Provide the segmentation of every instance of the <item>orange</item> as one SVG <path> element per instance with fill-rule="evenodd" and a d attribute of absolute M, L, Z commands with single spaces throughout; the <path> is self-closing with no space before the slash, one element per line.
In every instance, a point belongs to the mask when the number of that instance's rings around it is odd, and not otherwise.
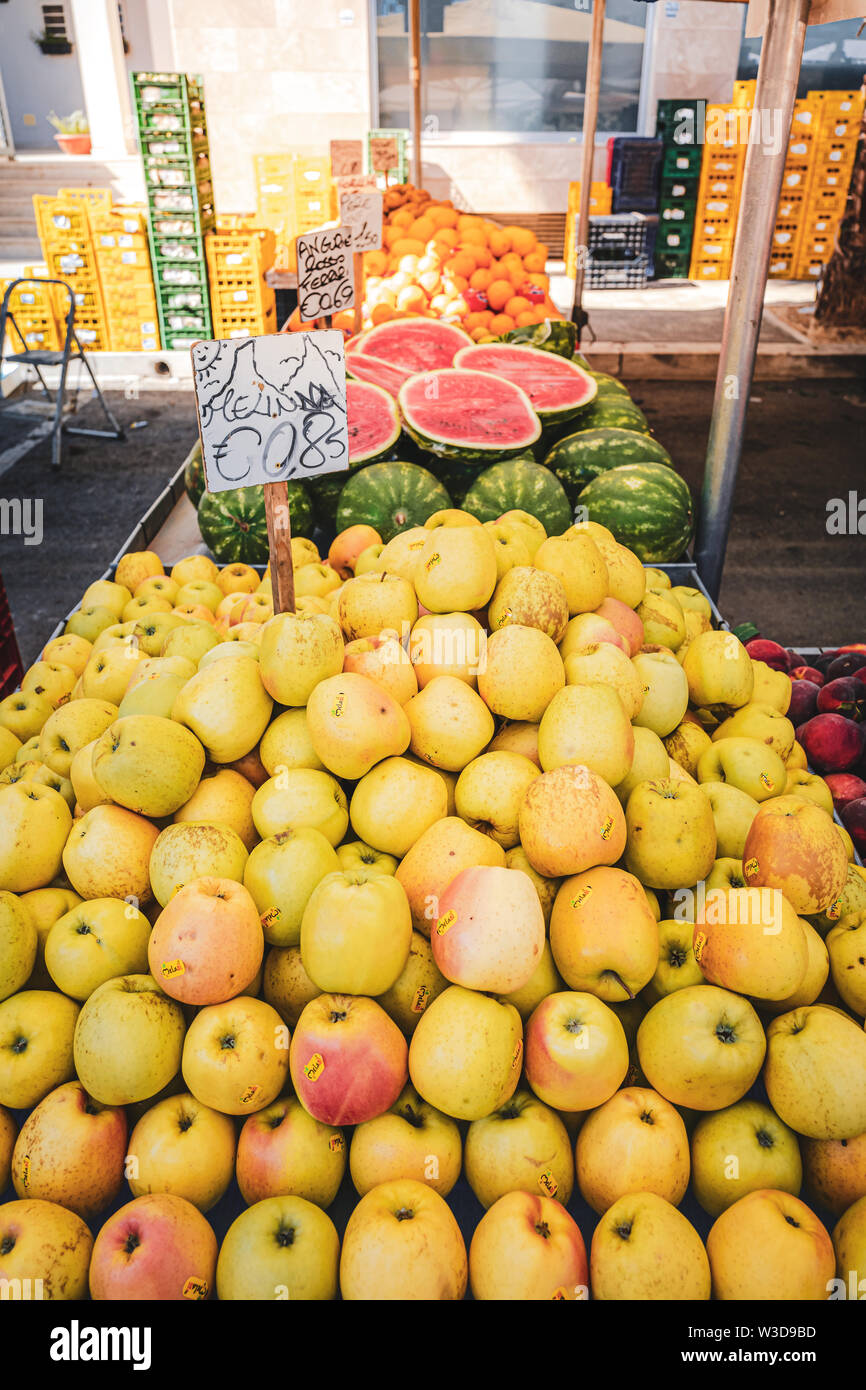
<path fill-rule="evenodd" d="M 383 228 L 383 242 L 387 248 L 391 248 L 397 241 L 401 239 L 402 233 L 402 229 L 394 226 L 387 226 Z"/>
<path fill-rule="evenodd" d="M 352 332 L 354 327 L 354 315 L 352 310 L 339 312 L 332 317 L 332 328 L 346 332 Z"/>
<path fill-rule="evenodd" d="M 489 234 L 488 243 L 490 251 L 494 257 L 500 258 L 507 254 L 510 250 L 511 244 L 510 238 L 500 230 Z"/>
<path fill-rule="evenodd" d="M 481 317 L 483 318 L 485 325 L 489 328 L 490 323 L 492 322 L 495 316 L 491 310 L 485 310 L 481 312 Z"/>
<path fill-rule="evenodd" d="M 414 220 L 409 226 L 408 231 L 410 236 L 422 241 L 428 240 L 434 233 L 436 229 L 436 225 L 429 216 L 423 215 Z"/>
<path fill-rule="evenodd" d="M 485 291 L 491 282 L 492 278 L 492 272 L 486 269 L 482 268 L 474 271 L 469 278 L 469 285 L 472 289 L 480 291 Z"/>
<path fill-rule="evenodd" d="M 402 207 L 390 214 L 389 221 L 392 226 L 403 228 L 407 228 L 412 225 L 413 217 L 411 211 Z"/>
<path fill-rule="evenodd" d="M 462 241 L 472 245 L 487 246 L 488 235 L 483 226 L 470 226 L 461 230 Z"/>
<path fill-rule="evenodd" d="M 443 227 L 436 230 L 433 237 L 434 241 L 444 243 L 450 247 L 457 247 L 460 239 L 457 231 L 452 227 Z"/>
<path fill-rule="evenodd" d="M 406 237 L 402 237 L 391 245 L 392 253 L 399 258 L 409 254 L 419 257 L 424 254 L 425 248 L 424 242 Z"/>
<path fill-rule="evenodd" d="M 518 295 L 511 298 L 505 305 L 505 313 L 518 321 L 518 316 L 532 310 L 533 306 L 531 301 L 522 296 Z"/>
<path fill-rule="evenodd" d="M 469 228 L 483 228 L 484 219 L 480 215 L 464 213 L 458 216 L 457 225 L 458 230 L 462 232 Z"/>
<path fill-rule="evenodd" d="M 476 266 L 480 268 L 490 268 L 493 258 L 490 251 L 486 245 L 473 244 L 471 249 L 476 261 Z"/>
<path fill-rule="evenodd" d="M 535 248 L 535 253 L 544 257 L 545 264 L 549 257 L 549 248 L 547 244 L 538 242 Z"/>
<path fill-rule="evenodd" d="M 517 327 L 528 326 L 537 323 L 536 313 L 533 309 L 516 314 L 515 322 Z"/>
<path fill-rule="evenodd" d="M 513 318 L 509 315 L 502 313 L 495 314 L 489 325 L 489 331 L 495 335 L 503 334 L 510 331 L 516 326 Z"/>
<path fill-rule="evenodd" d="M 524 267 L 527 272 L 543 272 L 547 261 L 535 250 L 523 257 L 523 263 Z"/>
<path fill-rule="evenodd" d="M 509 280 L 498 279 L 490 283 L 486 291 L 488 302 L 492 310 L 497 311 L 502 310 L 513 296 L 513 286 Z"/>
<path fill-rule="evenodd" d="M 473 328 L 469 328 L 468 320 L 465 320 L 463 325 L 469 333 L 474 342 L 478 342 L 483 340 L 489 336 L 487 327 L 482 325 Z"/>
<path fill-rule="evenodd" d="M 476 328 L 485 326 L 483 313 L 479 311 L 472 311 L 467 313 L 464 319 L 464 327 L 468 333 Z"/>
<path fill-rule="evenodd" d="M 466 277 L 458 275 L 451 275 L 450 268 L 446 270 L 444 277 L 446 283 L 446 287 L 461 295 L 468 287 L 469 283 Z"/>
<path fill-rule="evenodd" d="M 427 301 L 423 288 L 419 285 L 412 285 L 400 291 L 397 298 L 397 309 L 404 310 L 419 311 L 426 308 Z"/>
<path fill-rule="evenodd" d="M 531 285 L 533 285 L 546 291 L 549 287 L 549 277 L 545 274 L 537 272 L 527 273 L 525 277 L 525 282 Z"/>
<path fill-rule="evenodd" d="M 514 226 L 503 229 L 511 237 L 511 244 L 514 251 L 522 256 L 532 252 L 536 245 L 536 237 L 534 232 L 527 228 Z"/>
<path fill-rule="evenodd" d="M 369 276 L 377 276 L 383 274 L 386 268 L 387 262 L 387 258 L 382 250 L 373 250 L 364 254 L 363 262 L 364 266 L 365 274 Z"/>
<path fill-rule="evenodd" d="M 454 256 L 447 262 L 447 270 L 450 275 L 460 276 L 467 280 L 475 271 L 475 260 L 471 253 L 459 249 Z"/>

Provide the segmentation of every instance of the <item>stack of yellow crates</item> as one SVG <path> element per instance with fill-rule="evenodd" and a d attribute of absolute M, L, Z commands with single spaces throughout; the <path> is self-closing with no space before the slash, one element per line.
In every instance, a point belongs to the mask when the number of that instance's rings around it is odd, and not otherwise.
<path fill-rule="evenodd" d="M 338 216 L 336 188 L 331 179 L 329 158 L 287 153 L 254 156 L 255 177 L 257 196 L 257 221 L 259 226 L 273 231 L 276 239 L 275 266 L 283 270 L 296 270 L 294 240 L 297 235 L 314 230 Z"/>
<path fill-rule="evenodd" d="M 33 350 L 57 350 L 62 346 L 64 326 L 58 319 L 58 303 L 51 286 L 32 283 L 21 283 L 11 293 L 8 306 L 15 322 L 7 321 L 8 340 L 14 352 Z M 47 266 L 26 266 L 23 275 L 43 278 L 47 275 Z M 0 302 L 4 296 L 12 280 L 20 277 L 12 277 L 8 280 L 0 281 Z M 60 310 L 61 316 L 68 308 L 68 297 L 64 295 L 65 305 Z"/>
<path fill-rule="evenodd" d="M 264 282 L 265 271 L 273 265 L 276 251 L 276 236 L 274 230 L 238 227 L 228 231 L 222 222 L 219 231 L 206 234 L 205 243 L 214 337 L 219 338 L 236 338 L 277 332 L 275 291 Z"/>
<path fill-rule="evenodd" d="M 38 233 L 49 277 L 63 280 L 68 283 L 74 295 L 76 304 L 75 330 L 82 347 L 95 351 L 106 351 L 109 346 L 104 304 L 89 222 L 90 203 L 77 197 L 34 195 L 33 200 Z M 58 316 L 65 316 L 69 297 L 59 288 L 55 299 Z"/>
<path fill-rule="evenodd" d="M 698 193 L 689 278 L 701 280 L 723 280 L 729 278 L 732 253 L 749 130 L 749 117 L 744 102 L 727 106 L 707 105 L 705 139 Z M 723 138 L 716 138 L 720 130 Z"/>
<path fill-rule="evenodd" d="M 88 214 L 94 251 L 105 307 L 110 351 L 159 351 L 160 343 L 156 298 L 147 235 L 146 210 L 143 205 L 116 205 L 106 207 L 91 207 Z"/>
<path fill-rule="evenodd" d="M 574 278 L 576 273 L 576 234 L 580 203 L 581 181 L 569 182 L 568 201 L 565 234 L 565 255 L 566 275 L 570 278 Z M 613 190 L 606 183 L 592 181 L 590 189 L 590 216 L 610 215 Z"/>
<path fill-rule="evenodd" d="M 797 279 L 818 279 L 833 250 L 839 225 L 844 214 L 864 108 L 863 92 L 847 92 L 827 90 L 810 93 L 816 104 L 815 146 L 810 179 L 804 200 L 804 226 L 794 270 Z"/>

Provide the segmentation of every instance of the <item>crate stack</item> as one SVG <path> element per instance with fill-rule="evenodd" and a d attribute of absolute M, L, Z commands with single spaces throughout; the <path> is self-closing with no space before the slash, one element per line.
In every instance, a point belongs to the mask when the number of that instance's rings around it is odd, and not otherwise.
<path fill-rule="evenodd" d="M 296 271 L 295 237 L 318 228 L 338 216 L 336 187 L 332 182 L 329 158 L 311 155 L 285 153 L 254 156 L 257 208 L 256 220 L 260 228 L 272 230 L 276 240 L 274 265 L 281 270 Z"/>
<path fill-rule="evenodd" d="M 146 207 L 139 205 L 113 205 L 92 205 L 88 214 L 94 251 L 105 308 L 109 347 L 112 352 L 157 351 L 161 347 L 156 294 L 148 242 Z"/>
<path fill-rule="evenodd" d="M 565 274 L 572 279 L 576 276 L 577 260 L 577 243 L 581 185 L 581 181 L 569 182 L 565 235 Z M 590 189 L 590 200 L 589 209 L 591 217 L 610 215 L 612 191 L 607 183 L 592 181 Z"/>
<path fill-rule="evenodd" d="M 8 308 L 13 318 L 7 321 L 7 335 L 12 351 L 16 353 L 31 350 L 58 350 L 62 345 L 62 324 L 59 320 L 57 298 L 52 292 L 53 287 L 39 284 L 21 283 L 13 290 L 9 301 Z M 47 267 L 24 267 L 24 276 L 41 276 L 47 275 Z M 0 302 L 4 296 L 11 282 L 17 276 L 0 282 Z M 68 311 L 68 298 L 64 294 L 65 307 Z"/>
<path fill-rule="evenodd" d="M 693 280 L 723 280 L 729 278 L 749 129 L 748 116 L 742 116 L 744 103 L 729 105 L 707 105 L 705 113 L 705 131 L 689 275 Z M 719 128 L 724 133 L 721 141 L 714 136 Z M 707 130 L 713 137 L 708 144 L 706 138 Z"/>
<path fill-rule="evenodd" d="M 646 286 L 650 257 L 648 242 L 649 217 L 638 212 L 590 218 L 588 245 L 588 254 L 584 281 L 586 289 L 642 288 Z"/>
<path fill-rule="evenodd" d="M 83 348 L 95 351 L 106 351 L 109 347 L 109 336 L 103 296 L 89 219 L 90 203 L 80 198 L 36 194 L 33 199 L 37 228 L 48 278 L 63 280 L 69 285 L 76 303 L 75 332 Z M 56 318 L 62 324 L 68 309 L 68 295 L 56 286 L 52 296 Z M 61 346 L 60 326 L 56 325 L 59 336 L 56 346 Z M 46 291 L 48 287 L 33 287 Z"/>
<path fill-rule="evenodd" d="M 800 279 L 818 279 L 833 250 L 840 222 L 844 214 L 864 108 L 864 93 L 826 90 L 808 93 L 815 102 L 815 148 L 808 187 L 805 194 L 803 228 L 793 274 Z"/>
<path fill-rule="evenodd" d="M 212 183 L 202 81 L 199 77 L 175 73 L 132 73 L 133 96 L 148 199 L 148 233 L 154 277 L 159 332 L 164 349 L 184 349 L 198 339 L 213 336 L 204 238 L 215 226 Z"/>
<path fill-rule="evenodd" d="M 663 99 L 658 102 L 657 117 L 657 134 L 663 141 L 659 210 L 659 228 L 655 246 L 655 273 L 657 278 L 688 278 L 697 206 L 703 148 L 699 141 L 700 103 L 695 99 Z"/>
<path fill-rule="evenodd" d="M 274 333 L 277 329 L 275 293 L 265 282 L 264 274 L 274 263 L 276 247 L 275 233 L 271 230 L 239 227 L 229 230 L 221 226 L 220 230 L 206 234 L 205 242 L 214 333 L 217 338 L 226 339 Z"/>

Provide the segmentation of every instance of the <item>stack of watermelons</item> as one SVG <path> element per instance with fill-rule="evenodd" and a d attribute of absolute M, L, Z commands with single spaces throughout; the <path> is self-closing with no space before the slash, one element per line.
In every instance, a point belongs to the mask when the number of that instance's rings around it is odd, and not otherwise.
<path fill-rule="evenodd" d="M 679 558 L 692 535 L 693 512 L 690 494 L 663 447 L 650 436 L 647 420 L 618 379 L 594 371 L 575 349 L 574 325 L 557 320 L 512 331 L 505 340 L 475 344 L 456 325 L 419 317 L 387 322 L 348 342 L 346 354 L 350 471 L 318 476 L 292 485 L 293 529 L 299 534 L 315 525 L 330 533 L 362 521 L 375 527 L 386 541 L 400 531 L 423 523 L 432 512 L 455 504 L 486 521 L 518 508 L 538 517 L 549 534 L 560 534 L 572 524 L 578 506 L 581 518 L 601 522 L 646 562 L 658 563 Z M 201 533 L 219 561 L 262 562 L 267 556 L 267 531 L 260 487 L 213 495 L 204 491 L 199 462 L 189 460 L 186 488 L 198 506 Z"/>

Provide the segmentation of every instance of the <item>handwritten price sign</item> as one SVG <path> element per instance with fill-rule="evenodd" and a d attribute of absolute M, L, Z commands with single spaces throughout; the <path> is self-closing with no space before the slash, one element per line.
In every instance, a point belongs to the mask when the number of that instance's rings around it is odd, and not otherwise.
<path fill-rule="evenodd" d="M 363 174 L 363 142 L 359 140 L 331 140 L 330 145 L 331 173 L 333 178 Z"/>
<path fill-rule="evenodd" d="M 373 170 L 379 172 L 387 172 L 397 167 L 399 162 L 399 144 L 396 135 L 371 137 L 369 143 L 370 163 Z"/>
<path fill-rule="evenodd" d="M 351 244 L 353 253 L 362 253 L 366 251 L 379 249 L 382 244 L 383 204 L 382 194 L 377 191 L 346 191 L 340 190 L 340 215 L 341 223 L 349 227 L 352 239 Z"/>
<path fill-rule="evenodd" d="M 207 489 L 212 492 L 315 476 L 348 469 L 345 364 L 342 333 L 334 329 L 298 334 L 279 334 L 236 340 L 198 341 L 191 350 L 194 384 Z"/>
<path fill-rule="evenodd" d="M 354 303 L 354 286 L 352 260 L 352 233 L 349 227 L 341 226 L 308 233 L 297 238 L 298 302 L 301 320 L 306 322 L 350 308 Z"/>

